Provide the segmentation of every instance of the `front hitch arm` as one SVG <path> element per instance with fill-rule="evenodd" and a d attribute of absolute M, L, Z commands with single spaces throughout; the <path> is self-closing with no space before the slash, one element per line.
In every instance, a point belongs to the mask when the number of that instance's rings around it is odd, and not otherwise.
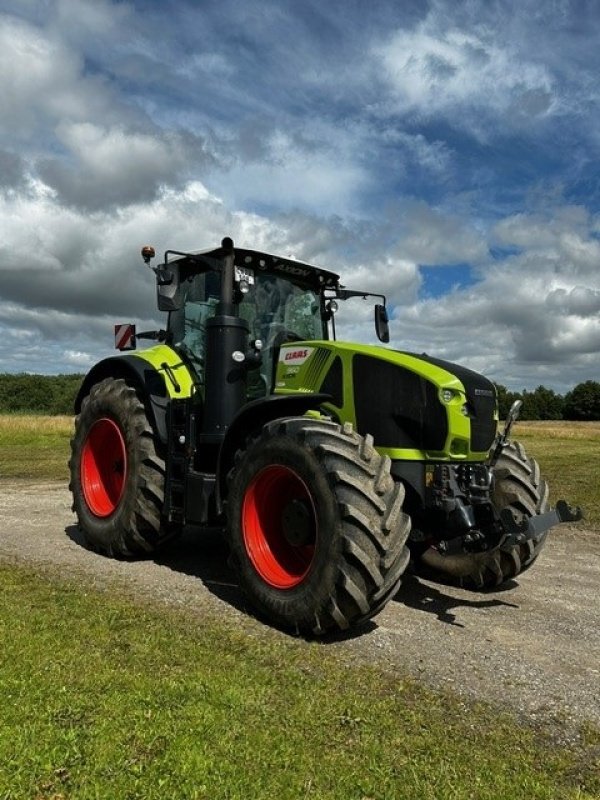
<path fill-rule="evenodd" d="M 441 555 L 446 556 L 483 552 L 501 549 L 506 550 L 530 540 L 539 538 L 546 531 L 560 523 L 580 521 L 583 517 L 583 513 L 580 507 L 571 507 L 565 500 L 559 500 L 554 508 L 542 514 L 518 520 L 508 507 L 501 510 L 494 527 L 495 537 L 499 537 L 491 547 L 484 533 L 475 529 L 449 540 L 438 541 L 436 547 Z"/>
<path fill-rule="evenodd" d="M 539 538 L 544 532 L 560 523 L 580 521 L 583 517 L 583 513 L 581 507 L 573 507 L 563 500 L 558 500 L 555 508 L 541 514 L 530 517 L 525 517 L 521 520 L 517 520 L 511 510 L 505 507 L 500 513 L 500 521 L 505 531 L 497 545 L 501 548 L 509 548 L 535 538 Z"/>

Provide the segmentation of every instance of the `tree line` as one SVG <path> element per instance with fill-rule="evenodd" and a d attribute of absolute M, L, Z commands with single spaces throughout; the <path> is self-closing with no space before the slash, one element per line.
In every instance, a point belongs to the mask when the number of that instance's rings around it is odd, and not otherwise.
<path fill-rule="evenodd" d="M 0 374 L 0 413 L 30 412 L 54 415 L 61 414 L 72 414 L 75 398 L 84 376 L 80 374 L 66 374 L 54 376 L 23 374 Z M 497 383 L 500 417 L 504 419 L 512 403 L 518 398 L 523 401 L 520 418 L 524 420 L 578 420 L 585 421 L 600 420 L 600 383 L 590 380 L 579 384 L 563 396 L 541 385 L 532 391 L 512 392 L 502 385 Z"/>
<path fill-rule="evenodd" d="M 523 403 L 520 414 L 520 420 L 556 420 L 591 421 L 600 420 L 600 383 L 590 380 L 577 385 L 563 396 L 541 385 L 532 391 L 514 392 L 510 391 L 501 384 L 497 384 L 500 418 L 504 419 L 510 407 L 515 400 L 520 399 Z"/>
<path fill-rule="evenodd" d="M 73 414 L 74 401 L 84 376 L 80 374 L 63 374 L 55 376 L 24 374 L 0 374 L 0 413 L 36 413 L 52 415 L 64 414 L 68 415 Z"/>

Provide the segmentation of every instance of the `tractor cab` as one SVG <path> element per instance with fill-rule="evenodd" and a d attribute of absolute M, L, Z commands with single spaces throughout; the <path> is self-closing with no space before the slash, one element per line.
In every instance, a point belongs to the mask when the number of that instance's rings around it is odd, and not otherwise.
<path fill-rule="evenodd" d="M 247 398 L 253 399 L 273 392 L 274 368 L 280 347 L 284 342 L 328 339 L 327 311 L 324 305 L 323 285 L 336 285 L 337 277 L 314 268 L 285 259 L 276 259 L 250 251 L 236 251 L 234 275 L 234 315 L 247 324 L 250 355 L 244 353 L 244 361 L 249 364 Z M 173 346 L 192 366 L 201 388 L 205 383 L 206 343 L 206 323 L 218 314 L 221 295 L 222 273 L 210 267 L 218 252 L 212 251 L 206 254 L 189 254 L 161 268 L 172 273 L 179 286 L 173 303 L 171 285 L 167 284 L 167 302 L 163 304 L 169 306 L 168 333 Z M 163 301 L 163 286 L 158 282 L 159 307 Z"/>
<path fill-rule="evenodd" d="M 246 324 L 249 349 L 236 355 L 247 371 L 246 400 L 252 400 L 274 392 L 276 364 L 281 346 L 291 342 L 335 339 L 334 313 L 338 309 L 335 300 L 379 295 L 345 289 L 339 285 L 339 276 L 332 272 L 292 259 L 247 249 L 232 248 L 233 272 L 226 270 L 224 258 L 229 248 L 223 246 L 217 249 L 195 252 L 166 251 L 163 264 L 155 268 L 159 309 L 169 313 L 166 339 L 193 369 L 198 389 L 203 394 L 206 383 L 207 323 L 225 312 Z M 376 306 L 376 328 L 381 341 L 389 340 L 385 302 L 383 297 L 383 303 Z M 148 264 L 154 250 L 144 247 L 142 254 Z M 232 286 L 224 287 L 224 280 Z"/>

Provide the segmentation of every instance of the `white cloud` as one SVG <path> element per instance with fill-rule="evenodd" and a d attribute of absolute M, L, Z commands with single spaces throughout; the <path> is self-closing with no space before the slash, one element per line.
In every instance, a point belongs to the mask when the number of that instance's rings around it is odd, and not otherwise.
<path fill-rule="evenodd" d="M 0 215 L 3 220 L 3 235 L 0 244 L 0 273 L 14 270 L 20 275 L 24 290 L 30 288 L 27 274 L 37 270 L 52 274 L 64 269 L 70 269 L 85 263 L 89 254 L 97 246 L 98 240 L 90 220 L 80 213 L 62 208 L 55 203 L 55 194 L 39 181 L 30 180 L 26 191 L 20 193 L 0 194 Z"/>
<path fill-rule="evenodd" d="M 474 225 L 455 214 L 436 209 L 422 201 L 406 203 L 398 210 L 396 224 L 400 234 L 398 247 L 404 256 L 422 265 L 453 264 L 464 262 L 477 263 L 488 258 L 488 246 L 484 234 L 476 229 Z"/>
<path fill-rule="evenodd" d="M 34 138 L 39 131 L 39 125 L 62 121 L 96 119 L 112 117 L 116 100 L 112 91 L 102 79 L 96 76 L 83 76 L 84 66 L 80 54 L 67 45 L 58 37 L 10 16 L 0 14 L 0 106 L 2 110 L 2 129 L 18 135 L 21 141 Z"/>
<path fill-rule="evenodd" d="M 65 364 L 80 370 L 86 372 L 93 366 L 96 360 L 93 354 L 88 352 L 84 352 L 77 350 L 65 350 L 63 353 L 63 357 Z"/>
<path fill-rule="evenodd" d="M 551 113 L 555 110 L 557 102 L 552 76 L 544 66 L 533 62 L 507 46 L 498 45 L 496 31 L 484 29 L 466 31 L 442 25 L 433 11 L 415 30 L 398 30 L 387 42 L 375 46 L 374 55 L 380 59 L 391 90 L 395 98 L 395 109 L 403 113 L 416 111 L 425 118 L 458 110 L 457 124 L 462 125 L 460 114 L 468 111 L 473 118 L 477 113 L 508 114 L 507 124 L 512 124 L 514 120 L 540 117 Z"/>
<path fill-rule="evenodd" d="M 63 371 L 79 369 L 112 352 L 112 324 L 130 320 L 148 328 L 157 325 L 153 276 L 142 266 L 139 251 L 142 244 L 153 243 L 159 254 L 167 248 L 196 249 L 216 245 L 224 235 L 231 235 L 238 245 L 294 255 L 340 272 L 346 287 L 386 294 L 392 314 L 392 346 L 464 363 L 516 388 L 547 383 L 562 391 L 584 378 L 598 376 L 593 354 L 600 351 L 600 274 L 588 255 L 597 244 L 594 219 L 570 207 L 556 209 L 554 215 L 513 215 L 494 228 L 492 241 L 520 245 L 517 253 L 497 263 L 485 259 L 486 237 L 453 218 L 420 203 L 406 209 L 404 226 L 396 224 L 394 214 L 383 225 L 397 232 L 392 248 L 376 228 L 365 237 L 365 230 L 335 218 L 328 221 L 290 214 L 275 219 L 231 210 L 199 181 L 191 181 L 181 189 L 163 187 L 153 201 L 89 214 L 84 211 L 59 206 L 53 193 L 38 182 L 30 184 L 29 193 L 0 195 L 0 213 L 5 221 L 5 249 L 0 255 L 3 302 L 0 308 L 0 369 L 14 369 L 20 358 L 29 366 L 43 347 L 54 354 L 44 370 Z M 414 254 L 433 264 L 478 258 L 480 281 L 465 289 L 456 289 L 439 298 L 418 299 L 422 280 Z M 373 300 L 340 302 L 338 336 L 347 340 L 374 341 Z M 340 258 L 340 247 L 356 251 L 352 257 Z M 10 278 L 12 266 L 18 279 Z"/>
<path fill-rule="evenodd" d="M 353 266 L 346 270 L 342 276 L 342 283 L 351 289 L 368 291 L 385 295 L 392 306 L 404 306 L 415 302 L 418 290 L 421 284 L 421 278 L 416 264 L 410 260 L 386 256 L 378 252 L 372 263 Z M 359 307 L 353 303 L 354 308 Z"/>
<path fill-rule="evenodd" d="M 5 223 L 6 248 L 0 251 L 0 333 L 0 371 L 14 368 L 21 358 L 26 369 L 41 347 L 53 352 L 53 358 L 45 363 L 43 371 L 72 370 L 77 364 L 72 353 L 81 353 L 94 359 L 110 354 L 113 345 L 112 324 L 121 321 L 133 321 L 148 329 L 160 323 L 155 304 L 154 276 L 143 265 L 139 254 L 142 244 L 153 243 L 159 255 L 169 248 L 191 250 L 217 246 L 225 235 L 231 235 L 238 245 L 286 253 L 291 250 L 285 228 L 258 215 L 231 212 L 199 182 L 195 180 L 179 190 L 163 188 L 153 202 L 133 204 L 127 207 L 89 214 L 60 206 L 39 184 L 28 196 L 0 196 L 0 213 Z M 71 346 L 57 348 L 65 340 Z"/>
<path fill-rule="evenodd" d="M 552 291 L 546 296 L 546 303 L 549 309 L 563 313 L 580 316 L 586 316 L 600 312 L 600 291 L 592 288 L 577 285 L 569 291 L 563 288 L 559 288 Z"/>
<path fill-rule="evenodd" d="M 132 13 L 132 5 L 126 2 L 113 3 L 108 0 L 56 0 L 56 19 L 55 23 L 58 30 L 72 37 L 92 36 L 101 38 L 109 36 L 126 26 Z"/>
<path fill-rule="evenodd" d="M 319 140 L 308 142 L 295 138 L 281 130 L 275 129 L 266 136 L 260 158 L 247 162 L 237 161 L 225 172 L 219 171 L 213 179 L 215 185 L 235 208 L 241 208 L 251 205 L 284 211 L 297 210 L 314 212 L 326 215 L 352 213 L 355 209 L 356 199 L 368 186 L 368 177 L 354 157 L 352 137 L 346 136 L 327 141 Z"/>
<path fill-rule="evenodd" d="M 430 141 L 422 134 L 410 134 L 397 128 L 386 128 L 381 137 L 383 141 L 396 147 L 405 152 L 410 159 L 422 170 L 426 170 L 436 176 L 443 176 L 452 168 L 452 155 L 447 145 L 443 142 L 438 140 Z"/>
<path fill-rule="evenodd" d="M 492 231 L 492 237 L 499 244 L 522 248 L 523 252 L 519 260 L 520 266 L 535 275 L 537 265 L 543 263 L 548 270 L 551 266 L 555 275 L 565 273 L 570 277 L 596 276 L 600 262 L 600 242 L 595 235 L 595 222 L 587 210 L 580 206 L 552 207 L 543 213 L 523 214 L 515 214 L 499 222 Z"/>
<path fill-rule="evenodd" d="M 538 5 L 433 2 L 414 10 L 383 2 L 366 21 L 341 3 L 322 8 L 292 4 L 267 17 L 250 3 L 232 26 L 227 4 L 181 4 L 173 15 L 171 5 L 100 0 L 54 0 L 50 3 L 9 0 L 15 15 L 0 14 L 0 217 L 3 223 L 0 245 L 0 368 L 76 369 L 112 351 L 112 323 L 130 319 L 150 328 L 156 321 L 153 277 L 138 258 L 141 244 L 188 249 L 211 246 L 230 234 L 238 244 L 295 256 L 339 272 L 346 286 L 385 293 L 391 308 L 393 345 L 457 360 L 517 387 L 543 382 L 559 388 L 598 374 L 600 228 L 593 165 L 597 159 L 597 21 L 563 5 L 564 16 L 547 17 Z M 428 276 L 418 267 L 468 264 L 479 282 L 428 300 Z M 340 332 L 347 338 L 373 342 L 372 303 L 354 300 L 340 306 Z M 582 197 L 581 206 L 563 204 L 562 192 Z M 536 213 L 523 212 L 538 197 Z"/>
<path fill-rule="evenodd" d="M 47 159 L 39 163 L 38 168 L 41 176 L 57 191 L 60 198 L 65 202 L 92 209 L 101 208 L 111 204 L 124 205 L 144 199 L 151 199 L 162 182 L 175 179 L 179 171 L 185 165 L 185 151 L 178 147 L 178 137 L 166 135 L 161 137 L 129 131 L 117 126 L 105 127 L 86 122 L 60 125 L 57 130 L 58 139 L 67 149 L 70 154 L 70 162 Z"/>
<path fill-rule="evenodd" d="M 128 172 L 132 166 L 134 171 L 145 171 L 155 167 L 155 162 L 170 161 L 167 150 L 163 143 L 148 135 L 129 133 L 120 128 L 106 128 L 88 123 L 80 123 L 66 126 L 58 131 L 60 139 L 69 147 L 71 151 L 79 160 L 83 168 L 97 175 L 103 171 L 111 177 Z"/>
<path fill-rule="evenodd" d="M 543 213 L 519 213 L 508 216 L 496 224 L 493 230 L 493 234 L 499 244 L 514 245 L 530 248 L 545 247 L 559 243 L 562 237 L 577 233 L 587 234 L 591 229 L 593 222 L 590 214 L 584 206 L 559 206 L 553 198 L 542 197 L 539 203 L 549 209 Z"/>
<path fill-rule="evenodd" d="M 589 255 L 598 244 L 594 234 L 594 223 L 590 216 L 573 207 L 564 207 L 545 214 L 515 215 L 496 226 L 494 239 L 500 235 L 505 244 L 519 244 L 522 250 L 498 263 L 482 264 L 479 271 L 480 281 L 465 289 L 456 289 L 439 298 L 422 300 L 408 308 L 398 309 L 393 324 L 394 342 L 417 352 L 424 349 L 433 354 L 463 363 L 517 389 L 545 384 L 564 392 L 583 379 L 600 380 L 600 270 Z M 569 219 L 576 229 L 568 236 Z"/>

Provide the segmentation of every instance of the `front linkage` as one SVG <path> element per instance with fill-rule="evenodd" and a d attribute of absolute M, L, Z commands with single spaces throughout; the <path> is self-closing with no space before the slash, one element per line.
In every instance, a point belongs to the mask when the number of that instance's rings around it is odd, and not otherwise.
<path fill-rule="evenodd" d="M 497 509 L 492 500 L 494 480 L 494 469 L 503 451 L 509 444 L 509 433 L 519 414 L 522 401 L 515 401 L 508 414 L 504 430 L 498 434 L 492 450 L 492 455 L 488 464 L 437 464 L 429 468 L 426 493 L 426 505 L 431 509 L 442 513 L 449 523 L 449 529 L 458 535 L 436 542 L 436 549 L 443 556 L 489 552 L 500 549 L 507 550 L 531 540 L 538 540 L 547 531 L 559 523 L 579 521 L 584 516 L 580 507 L 572 507 L 563 500 L 558 500 L 555 508 L 531 516 L 527 514 L 518 515 L 510 508 Z"/>

